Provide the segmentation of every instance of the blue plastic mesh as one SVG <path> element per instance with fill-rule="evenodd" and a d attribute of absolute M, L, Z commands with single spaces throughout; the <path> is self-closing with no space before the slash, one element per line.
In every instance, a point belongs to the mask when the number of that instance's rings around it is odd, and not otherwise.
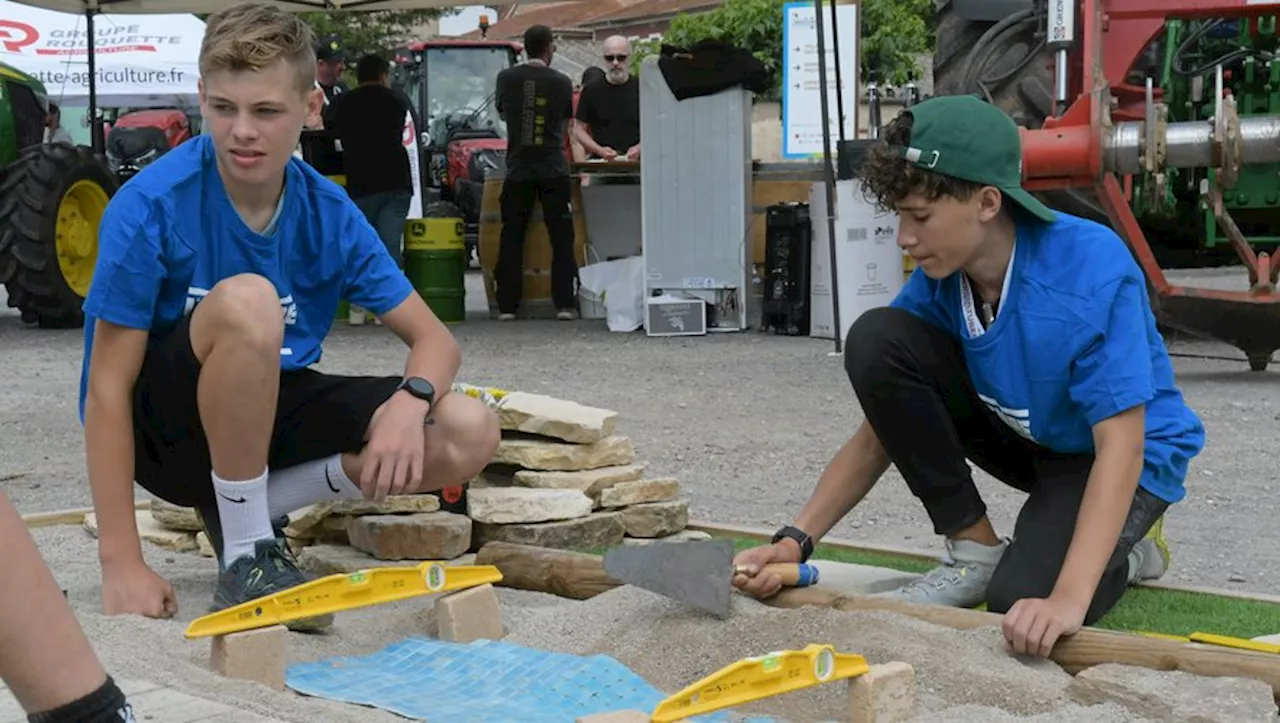
<path fill-rule="evenodd" d="M 410 719 L 478 723 L 571 723 L 578 716 L 628 709 L 651 711 L 665 696 L 613 658 L 604 655 L 580 656 L 548 652 L 484 639 L 465 645 L 411 636 L 368 656 L 338 658 L 289 666 L 286 685 L 302 694 L 383 709 Z M 726 711 L 689 720 L 710 723 L 731 720 Z"/>

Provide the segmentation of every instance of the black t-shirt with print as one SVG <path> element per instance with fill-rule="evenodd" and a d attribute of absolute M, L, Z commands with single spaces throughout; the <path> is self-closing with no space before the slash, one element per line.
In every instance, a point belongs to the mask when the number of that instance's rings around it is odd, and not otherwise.
<path fill-rule="evenodd" d="M 565 123 L 572 118 L 573 91 L 572 82 L 564 73 L 541 64 L 523 64 L 500 71 L 495 86 L 495 105 L 507 124 L 506 178 L 525 180 L 566 176 L 570 170 L 566 148 Z"/>
<path fill-rule="evenodd" d="M 640 103 L 638 79 L 633 75 L 625 83 L 616 85 L 608 82 L 607 78 L 597 78 L 583 88 L 578 105 L 576 118 L 590 127 L 591 136 L 599 145 L 611 148 L 621 155 L 626 154 L 630 148 L 640 143 Z"/>

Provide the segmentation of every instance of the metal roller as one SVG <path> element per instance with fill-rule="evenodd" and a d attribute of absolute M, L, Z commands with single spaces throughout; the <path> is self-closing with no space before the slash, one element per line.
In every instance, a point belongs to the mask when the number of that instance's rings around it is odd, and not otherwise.
<path fill-rule="evenodd" d="M 1211 120 L 1170 123 L 1165 126 L 1165 155 L 1162 165 L 1168 168 L 1212 167 L 1219 165 L 1214 156 L 1214 125 Z M 1141 160 L 1144 144 L 1145 123 L 1138 121 L 1118 123 L 1104 139 L 1103 162 L 1105 170 L 1121 174 L 1136 174 L 1143 170 Z M 1247 116 L 1239 119 L 1239 133 L 1242 146 L 1242 158 L 1246 164 L 1280 163 L 1280 116 Z"/>

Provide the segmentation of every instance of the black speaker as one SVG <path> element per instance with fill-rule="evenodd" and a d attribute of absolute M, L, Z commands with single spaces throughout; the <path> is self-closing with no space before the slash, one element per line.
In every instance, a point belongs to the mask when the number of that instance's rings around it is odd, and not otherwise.
<path fill-rule="evenodd" d="M 763 306 L 760 330 L 780 335 L 808 335 L 810 328 L 810 257 L 812 234 L 809 204 L 792 202 L 773 205 L 766 208 L 766 232 Z"/>

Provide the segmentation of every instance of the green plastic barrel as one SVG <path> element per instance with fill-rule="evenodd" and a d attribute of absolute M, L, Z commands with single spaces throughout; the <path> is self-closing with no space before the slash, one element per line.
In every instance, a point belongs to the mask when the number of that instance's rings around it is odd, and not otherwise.
<path fill-rule="evenodd" d="M 462 322 L 465 318 L 465 274 L 467 263 L 464 235 L 464 223 L 462 218 L 426 218 L 406 220 L 404 238 L 404 270 L 407 277 L 427 304 L 441 320 L 447 323 Z"/>

